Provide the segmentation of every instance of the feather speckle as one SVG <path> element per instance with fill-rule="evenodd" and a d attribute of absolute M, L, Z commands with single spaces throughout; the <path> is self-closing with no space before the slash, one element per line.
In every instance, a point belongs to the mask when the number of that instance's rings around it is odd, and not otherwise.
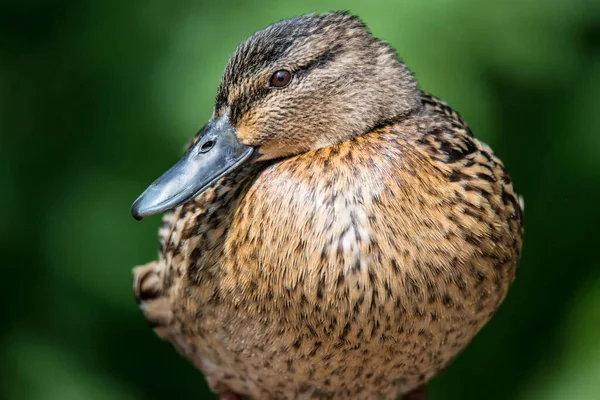
<path fill-rule="evenodd" d="M 144 313 L 158 335 L 167 341 L 204 373 L 212 390 L 223 396 L 246 395 L 256 399 L 390 399 L 419 387 L 449 364 L 497 310 L 513 281 L 521 250 L 523 231 L 522 201 L 515 193 L 508 173 L 489 147 L 475 139 L 460 115 L 442 101 L 418 90 L 413 76 L 387 45 L 371 36 L 359 19 L 343 13 L 304 16 L 280 22 L 253 35 L 237 49 L 226 68 L 216 99 L 215 116 L 228 113 L 241 141 L 259 148 L 261 159 L 226 176 L 196 199 L 166 215 L 159 232 L 160 260 L 134 269 L 134 291 Z M 285 67 L 294 75 L 286 89 L 269 90 L 264 87 L 273 72 Z"/>

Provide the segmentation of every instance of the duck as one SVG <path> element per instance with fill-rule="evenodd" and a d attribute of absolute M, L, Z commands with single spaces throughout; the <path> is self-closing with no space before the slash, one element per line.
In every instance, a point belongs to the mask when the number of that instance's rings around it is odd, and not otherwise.
<path fill-rule="evenodd" d="M 487 145 L 476 139 L 462 117 L 443 101 L 419 89 L 415 77 L 389 44 L 373 36 L 359 18 L 347 12 L 311 13 L 277 22 L 244 40 L 229 59 L 218 88 L 212 117 L 190 142 L 182 159 L 151 184 L 134 203 L 130 212 L 137 219 L 165 212 L 159 232 L 159 259 L 133 269 L 133 288 L 139 307 L 155 333 L 203 373 L 211 390 L 222 400 L 246 397 L 257 399 L 425 399 L 425 384 L 449 365 L 498 310 L 515 277 L 523 242 L 523 208 L 503 163 Z"/>

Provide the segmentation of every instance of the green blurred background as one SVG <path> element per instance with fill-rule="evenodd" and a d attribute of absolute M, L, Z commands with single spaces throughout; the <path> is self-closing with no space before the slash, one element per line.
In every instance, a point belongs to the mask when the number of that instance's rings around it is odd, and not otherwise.
<path fill-rule="evenodd" d="M 490 144 L 504 161 L 526 203 L 526 241 L 518 278 L 504 305 L 456 362 L 430 385 L 430 399 L 600 399 L 600 233 L 600 1 L 512 0 L 496 1 L 450 0 L 269 2 L 230 0 L 208 3 L 199 1 L 1 0 L 0 7 L 0 233 L 3 311 L 0 324 L 0 399 L 211 399 L 203 377 L 151 332 L 132 298 L 130 268 L 156 258 L 158 216 L 136 223 L 129 215 L 130 204 L 147 185 L 179 157 L 186 141 L 209 118 L 220 75 L 233 49 L 249 34 L 277 20 L 306 12 L 348 9 L 362 17 L 375 35 L 389 41 L 414 71 L 423 88 L 443 98 L 463 114 L 477 136 Z"/>

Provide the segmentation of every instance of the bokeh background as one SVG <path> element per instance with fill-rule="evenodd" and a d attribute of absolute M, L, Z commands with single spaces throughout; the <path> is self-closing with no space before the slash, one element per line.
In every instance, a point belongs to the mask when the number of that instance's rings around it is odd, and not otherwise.
<path fill-rule="evenodd" d="M 110 0 L 1 0 L 0 5 L 0 229 L 2 314 L 0 318 L 0 399 L 64 400 L 193 399 L 212 398 L 202 376 L 152 333 L 132 299 L 130 268 L 156 258 L 158 216 L 136 223 L 129 215 L 130 204 L 147 185 L 179 157 L 187 140 L 208 119 L 223 67 L 238 43 L 253 32 L 279 19 L 307 12 L 348 9 L 362 17 L 375 35 L 389 41 L 414 71 L 423 88 L 443 98 L 463 114 L 477 136 L 490 144 L 504 161 L 526 203 L 526 240 L 518 278 L 502 308 L 455 363 L 430 384 L 430 399 L 600 400 L 600 64 L 600 2 L 589 0 L 404 0 L 400 1 L 310 0 L 299 2 L 243 0 L 202 1 Z"/>

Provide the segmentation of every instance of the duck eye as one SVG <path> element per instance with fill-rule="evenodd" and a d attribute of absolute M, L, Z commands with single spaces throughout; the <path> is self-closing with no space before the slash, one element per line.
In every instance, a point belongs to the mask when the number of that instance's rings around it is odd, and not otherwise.
<path fill-rule="evenodd" d="M 270 80 L 270 87 L 275 88 L 282 88 L 288 85 L 292 77 L 291 73 L 289 71 L 285 70 L 279 70 L 273 74 Z"/>
<path fill-rule="evenodd" d="M 214 140 L 210 140 L 201 145 L 200 152 L 205 153 L 203 152 L 207 152 L 214 146 L 215 142 Z"/>

